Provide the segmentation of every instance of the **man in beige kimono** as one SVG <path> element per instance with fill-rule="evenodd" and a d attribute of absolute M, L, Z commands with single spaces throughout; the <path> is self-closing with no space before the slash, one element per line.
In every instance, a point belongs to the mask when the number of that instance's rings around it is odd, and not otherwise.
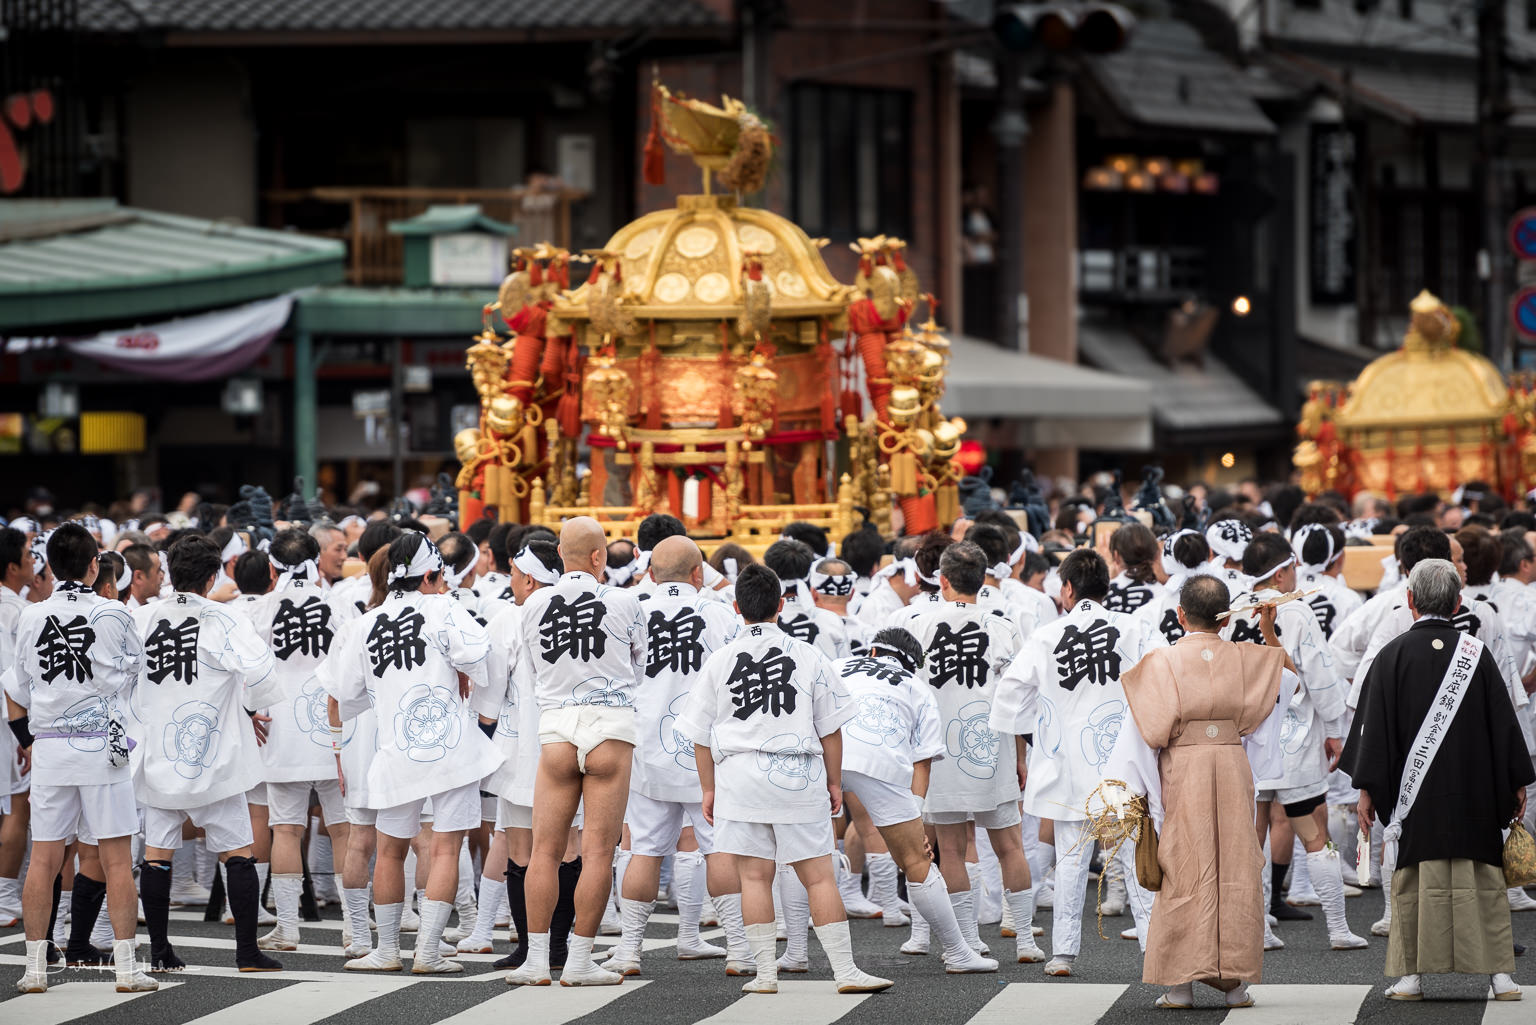
<path fill-rule="evenodd" d="M 1251 1006 L 1248 983 L 1260 981 L 1263 955 L 1262 852 L 1251 826 L 1254 804 L 1255 761 L 1273 762 L 1278 756 L 1279 698 L 1286 682 L 1293 692 L 1296 682 L 1274 630 L 1274 606 L 1265 607 L 1259 621 L 1266 645 L 1235 644 L 1217 635 L 1230 600 L 1226 585 L 1215 577 L 1191 577 L 1182 587 L 1177 617 L 1186 635 L 1169 648 L 1154 650 L 1122 677 L 1135 730 L 1123 730 L 1109 774 L 1122 773 L 1133 790 L 1145 792 L 1154 820 L 1161 819 L 1158 861 L 1164 881 L 1151 910 L 1142 981 L 1172 988 L 1158 999 L 1158 1007 L 1192 1008 L 1194 981 L 1224 991 L 1227 1007 Z"/>

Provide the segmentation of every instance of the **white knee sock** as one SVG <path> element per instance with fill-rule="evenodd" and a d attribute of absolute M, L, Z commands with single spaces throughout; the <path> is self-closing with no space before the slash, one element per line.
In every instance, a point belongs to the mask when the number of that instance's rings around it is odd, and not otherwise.
<path fill-rule="evenodd" d="M 295 939 L 299 938 L 299 907 L 303 880 L 302 873 L 277 873 L 272 875 L 272 886 L 279 928 L 285 936 Z"/>
<path fill-rule="evenodd" d="M 701 852 L 677 852 L 674 864 L 679 916 L 678 941 L 679 947 L 699 945 L 699 921 L 706 892 L 705 859 Z"/>
<path fill-rule="evenodd" d="M 783 902 L 783 914 L 787 936 L 785 958 L 802 962 L 808 960 L 808 930 L 810 918 L 808 893 L 791 866 L 780 866 L 778 871 Z"/>
<path fill-rule="evenodd" d="M 920 919 L 924 924 L 924 928 L 936 935 L 945 954 L 962 955 L 968 944 L 961 930 L 951 898 L 937 865 L 931 865 L 927 878 L 919 883 L 913 883 L 909 878 L 908 893 L 912 904 L 918 915 L 913 916 L 914 940 Z"/>
<path fill-rule="evenodd" d="M 726 938 L 728 959 L 737 961 L 746 960 L 752 957 L 751 949 L 747 940 L 741 907 L 741 893 L 711 895 Z"/>
<path fill-rule="evenodd" d="M 401 917 L 404 907 L 404 903 L 375 904 L 375 916 L 378 928 L 378 942 L 377 952 L 383 959 L 398 959 L 400 952 L 399 942 Z M 366 909 L 364 909 L 366 923 Z"/>

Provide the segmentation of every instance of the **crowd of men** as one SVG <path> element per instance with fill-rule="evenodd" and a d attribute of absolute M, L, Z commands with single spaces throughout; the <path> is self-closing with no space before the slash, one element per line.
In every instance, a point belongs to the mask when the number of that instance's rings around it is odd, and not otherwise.
<path fill-rule="evenodd" d="M 448 507 L 363 514 L 244 490 L 240 503 L 116 522 L 32 506 L 0 531 L 0 671 L 10 728 L 0 739 L 0 928 L 24 924 L 27 958 L 19 991 L 46 992 L 51 964 L 112 966 L 119 992 L 154 990 L 157 975 L 186 967 L 168 937 L 172 905 L 205 905 L 220 890 L 240 972 L 281 971 L 276 955 L 297 950 L 306 891 L 341 904 L 346 970 L 458 973 L 457 954 L 502 952 L 509 985 L 613 985 L 644 971 L 647 923 L 664 892 L 679 912 L 676 958 L 717 962 L 749 992 L 775 993 L 779 975 L 807 972 L 811 925 L 842 993 L 890 987 L 855 964 L 847 917 L 880 918 L 904 955 L 937 955 L 952 974 L 1040 963 L 1047 978 L 1092 974 L 1080 952 L 1093 872 L 1099 915 L 1133 917 L 1121 935 L 1147 950 L 1147 981 L 1171 986 L 1163 1006 L 1190 1007 L 1189 983 L 1209 981 L 1233 1008 L 1249 1005 L 1264 950 L 1283 948 L 1286 922 L 1323 915 L 1331 952 L 1367 949 L 1346 911 L 1360 887 L 1385 886 L 1387 914 L 1363 932 L 1393 938 L 1394 998 L 1419 999 L 1421 973 L 1486 973 L 1493 998 L 1516 999 L 1508 912 L 1536 910 L 1524 889 L 1500 886 L 1484 951 L 1439 962 L 1424 939 L 1404 953 L 1393 931 L 1392 882 L 1416 843 L 1392 809 L 1403 762 L 1354 717 L 1381 697 L 1416 619 L 1447 620 L 1455 654 L 1487 660 L 1497 692 L 1481 730 L 1517 729 L 1516 766 L 1487 815 L 1536 817 L 1524 795 L 1536 746 L 1530 694 L 1536 687 L 1536 516 L 1503 508 L 1486 487 L 1392 503 L 1246 485 L 1232 492 L 1195 488 L 1176 513 L 1152 487 L 1124 505 L 1114 486 L 1048 505 L 1029 488 L 1015 509 L 982 499 L 945 530 L 888 540 L 868 525 L 835 540 L 811 523 L 790 523 L 758 559 L 741 545 L 694 541 L 678 518 L 652 514 L 622 541 L 586 516 L 552 527 L 478 521 L 459 531 Z M 1145 755 L 1166 801 L 1165 860 L 1183 901 L 1195 848 L 1266 851 L 1268 871 L 1241 877 L 1238 922 L 1257 958 L 1213 952 L 1228 968 L 1189 963 L 1210 923 L 1138 883 L 1132 845 L 1097 849 L 1089 800 L 1106 776 Z M 1241 745 L 1251 770 L 1223 800 L 1246 809 L 1235 839 L 1182 831 L 1178 765 L 1232 766 L 1189 753 L 1176 716 L 1154 727 L 1154 664 L 1190 684 L 1170 645 L 1252 685 L 1247 710 L 1199 720 L 1211 745 Z M 1397 539 L 1374 597 L 1350 589 L 1342 576 L 1346 549 L 1383 533 Z M 1455 567 L 1453 605 L 1447 609 L 1440 566 Z M 1035 909 L 1053 910 L 1047 952 Z M 598 935 L 619 937 L 604 958 L 593 954 Z M 145 924 L 150 956 L 141 962 L 134 935 Z M 718 923 L 724 947 L 699 932 Z"/>

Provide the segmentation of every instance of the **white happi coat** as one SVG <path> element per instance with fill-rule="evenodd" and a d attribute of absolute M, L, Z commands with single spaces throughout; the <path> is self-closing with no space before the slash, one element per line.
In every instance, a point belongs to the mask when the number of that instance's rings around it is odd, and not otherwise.
<path fill-rule="evenodd" d="M 1300 683 L 1287 708 L 1280 728 L 1279 742 L 1284 758 L 1284 771 L 1279 777 L 1259 778 L 1263 789 L 1308 787 L 1323 780 L 1328 772 L 1323 742 L 1329 737 L 1343 739 L 1348 685 L 1338 674 L 1326 639 L 1313 611 L 1303 602 L 1295 601 L 1276 607 L 1276 635 L 1297 669 Z M 1264 644 L 1257 612 L 1246 612 L 1230 617 L 1219 634 L 1224 640 Z M 1269 586 L 1251 594 L 1236 596 L 1231 603 L 1233 607 L 1281 597 L 1278 590 Z"/>
<path fill-rule="evenodd" d="M 989 725 L 997 682 L 1020 647 L 1016 628 L 1002 609 L 947 600 L 912 618 L 906 627 L 917 639 L 927 658 L 916 676 L 934 692 L 943 731 L 946 759 L 933 767 L 923 810 L 932 813 L 990 811 L 1020 796 L 1012 736 L 999 736 Z"/>
<path fill-rule="evenodd" d="M 655 801 L 697 803 L 702 799 L 692 742 L 678 729 L 678 720 L 693 685 L 709 656 L 731 641 L 743 629 L 739 616 L 721 602 L 705 597 L 688 583 L 661 583 L 640 603 L 648 637 L 647 662 L 636 696 L 636 744 L 630 788 Z"/>
<path fill-rule="evenodd" d="M 1531 587 L 1516 580 L 1495 579 L 1490 585 L 1467 588 L 1466 595 L 1483 602 L 1497 614 L 1508 649 L 1521 680 L 1536 667 L 1536 594 Z M 1527 704 L 1516 704 L 1516 714 L 1527 742 L 1528 749 L 1536 756 L 1536 703 L 1527 696 Z"/>
<path fill-rule="evenodd" d="M 261 754 L 267 782 L 311 782 L 335 778 L 336 768 L 328 717 L 327 696 L 315 673 L 330 651 L 339 629 L 338 603 L 315 582 L 291 578 L 281 591 L 270 592 L 251 607 L 250 620 L 257 636 L 269 648 L 275 663 L 279 696 L 263 710 L 272 718 Z M 343 744 L 350 743 L 357 725 L 348 720 L 344 727 Z"/>
<path fill-rule="evenodd" d="M 1358 610 L 1336 626 L 1328 641 L 1340 675 L 1352 680 L 1363 681 L 1362 661 L 1370 645 L 1376 628 L 1383 618 L 1395 607 L 1406 604 L 1406 581 L 1392 586 L 1379 588 L 1375 595 L 1364 601 Z M 1355 707 L 1356 701 L 1353 692 L 1349 702 L 1351 708 Z"/>
<path fill-rule="evenodd" d="M 1028 783 L 1024 795 L 1025 811 L 1043 818 L 1071 821 L 1083 820 L 1087 795 L 1098 784 L 1127 712 L 1120 676 L 1154 648 L 1167 646 L 1161 634 L 1143 619 L 1108 611 L 1095 601 L 1079 600 L 1067 614 L 1040 629 L 1026 642 L 998 684 L 989 725 L 1003 737 L 1030 734 L 1033 738 L 1028 761 Z"/>
<path fill-rule="evenodd" d="M 879 579 L 858 604 L 853 613 L 856 618 L 868 628 L 877 632 L 886 625 L 891 615 L 906 605 L 885 579 Z"/>
<path fill-rule="evenodd" d="M 535 699 L 540 710 L 579 705 L 633 707 L 635 690 L 646 665 L 646 638 L 639 600 L 629 591 L 599 583 L 586 572 L 566 572 L 555 584 L 539 588 L 524 601 L 518 629 L 532 670 Z"/>
<path fill-rule="evenodd" d="M 945 757 L 945 742 L 937 701 L 930 687 L 890 656 L 875 657 L 859 656 L 834 662 L 832 670 L 857 706 L 857 714 L 843 725 L 843 768 L 903 788 L 911 788 L 914 763 L 926 760 L 937 762 Z"/>
<path fill-rule="evenodd" d="M 28 606 L 17 618 L 15 662 L 4 668 L 4 692 L 29 713 L 30 727 L 35 736 L 45 733 L 81 734 L 107 731 L 111 722 L 132 727 L 126 720 L 127 703 L 136 684 L 143 655 L 142 643 L 126 605 L 100 597 L 81 584 L 60 582 L 48 599 Z M 73 736 L 64 738 L 38 736 L 32 750 L 32 783 L 50 786 L 80 786 L 112 783 L 131 779 L 130 765 L 111 766 L 107 738 Z"/>
<path fill-rule="evenodd" d="M 803 823 L 825 821 L 830 812 L 821 738 L 841 728 L 858 710 L 819 650 L 786 634 L 775 623 L 745 625 L 736 638 L 710 656 L 695 680 L 676 727 L 691 742 L 709 747 L 715 766 L 714 816 L 719 820 L 760 823 Z"/>
<path fill-rule="evenodd" d="M 1041 604 L 1026 598 L 1020 598 L 1017 592 L 986 584 L 977 592 L 976 603 L 986 608 L 1000 610 L 1014 627 L 1020 643 L 1044 622 L 1054 619 L 1054 604 L 1040 592 L 1036 592 L 1051 608 L 1052 615 L 1044 616 Z"/>
<path fill-rule="evenodd" d="M 1133 614 L 1154 600 L 1158 595 L 1160 587 L 1155 581 L 1151 583 L 1143 583 L 1133 580 L 1128 573 L 1123 572 L 1112 578 L 1103 606 L 1110 611 Z"/>
<path fill-rule="evenodd" d="M 347 808 L 369 809 L 368 773 L 378 750 L 377 717 L 367 691 L 345 698 L 335 691 L 338 681 L 335 670 L 340 668 L 341 663 L 331 664 L 336 652 L 346 650 L 355 642 L 350 637 L 359 628 L 360 618 L 355 615 L 340 626 L 332 643 L 330 656 L 317 668 L 315 677 L 328 697 L 338 700 L 338 710 L 347 739 L 341 752 L 340 763 L 344 802 Z"/>
<path fill-rule="evenodd" d="M 500 609 L 487 628 L 490 644 L 487 666 L 487 685 L 476 689 L 471 706 L 478 715 L 497 720 L 492 740 L 505 761 L 483 782 L 483 788 L 514 804 L 531 808 L 541 747 L 539 740 L 539 708 L 534 696 L 533 667 L 520 632 L 524 608 L 513 603 L 496 602 Z"/>
<path fill-rule="evenodd" d="M 1030 618 L 1038 625 L 1049 622 L 1057 618 L 1061 614 L 1054 600 L 1043 591 L 1029 586 L 1018 579 L 1010 577 L 1001 581 L 998 588 L 1006 602 L 1013 606 L 1030 608 L 1034 611 Z"/>
<path fill-rule="evenodd" d="M 794 638 L 813 645 L 829 660 L 844 658 L 851 654 L 849 641 L 842 618 L 835 613 L 799 599 L 794 590 L 784 593 L 784 604 L 778 623 L 781 629 Z"/>
<path fill-rule="evenodd" d="M 1305 590 L 1319 588 L 1318 593 L 1309 596 L 1306 600 L 1330 644 L 1333 636 L 1365 603 L 1359 593 L 1348 587 L 1341 577 L 1298 573 L 1298 587 Z"/>
<path fill-rule="evenodd" d="M 14 665 L 17 657 L 16 632 L 21 613 L 29 606 L 23 597 L 0 584 L 0 671 Z M 0 763 L 7 768 L 0 768 L 0 815 L 8 812 L 9 795 L 28 790 L 30 772 L 23 772 L 17 757 L 17 740 L 8 728 L 0 732 Z"/>
<path fill-rule="evenodd" d="M 245 792 L 263 781 L 263 767 L 246 710 L 264 709 L 282 699 L 282 691 L 271 652 L 246 619 L 232 614 L 220 604 L 195 594 L 177 592 L 170 598 L 135 610 L 134 619 L 145 651 L 139 681 L 131 702 L 138 726 L 139 751 L 134 763 L 138 801 L 150 807 L 177 810 L 207 805 Z"/>
<path fill-rule="evenodd" d="M 459 673 L 466 674 L 477 688 L 486 686 L 486 665 L 489 643 L 485 631 L 460 604 L 447 595 L 392 592 L 380 606 L 364 614 L 337 639 L 320 671 L 322 686 L 344 706 L 343 714 L 356 708 L 357 700 L 366 695 L 375 709 L 378 749 L 367 771 L 368 805 L 375 809 L 392 808 L 482 780 L 499 766 L 502 757 L 479 729 L 459 691 Z"/>

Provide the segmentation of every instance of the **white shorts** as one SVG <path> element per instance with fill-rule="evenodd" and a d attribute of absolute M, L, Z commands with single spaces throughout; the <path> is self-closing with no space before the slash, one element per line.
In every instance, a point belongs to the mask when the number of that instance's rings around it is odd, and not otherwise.
<path fill-rule="evenodd" d="M 532 830 L 533 810 L 531 806 L 516 804 L 501 798 L 497 798 L 497 813 L 494 827 L 498 830 L 503 830 L 512 828 Z"/>
<path fill-rule="evenodd" d="M 1304 786 L 1288 788 L 1279 788 L 1257 791 L 1255 799 L 1257 803 L 1271 802 L 1286 805 L 1292 805 L 1312 801 L 1327 794 L 1328 784 L 1325 779 Z"/>
<path fill-rule="evenodd" d="M 482 792 L 480 797 L 481 815 L 481 823 L 496 822 L 498 812 L 497 803 L 498 799 L 495 795 Z"/>
<path fill-rule="evenodd" d="M 479 780 L 443 793 L 437 794 L 431 798 L 433 812 L 432 829 L 441 832 L 469 831 L 480 825 Z M 412 838 L 422 829 L 422 810 L 428 799 L 422 798 L 401 805 L 378 811 L 375 827 L 380 833 L 397 838 Z"/>
<path fill-rule="evenodd" d="M 312 788 L 318 797 L 324 823 L 328 825 L 347 821 L 342 793 L 338 779 L 324 779 L 311 782 L 268 782 L 267 787 L 268 820 L 270 826 L 285 825 L 307 826 L 309 821 L 310 793 Z"/>
<path fill-rule="evenodd" d="M 1019 826 L 1022 821 L 1018 800 L 1011 800 L 987 811 L 971 812 L 960 811 L 942 812 L 923 812 L 923 821 L 928 824 L 937 825 L 954 825 L 974 821 L 978 828 L 989 829 L 1006 829 Z"/>
<path fill-rule="evenodd" d="M 346 810 L 346 815 L 349 825 L 371 827 L 375 826 L 378 815 L 378 811 L 374 809 L 348 806 Z"/>
<path fill-rule="evenodd" d="M 145 845 L 149 847 L 175 851 L 182 847 L 183 821 L 188 820 L 204 830 L 207 849 L 218 854 L 254 845 L 253 832 L 247 803 L 243 794 L 237 794 L 209 804 L 185 809 L 162 809 L 151 807 L 145 808 Z"/>
<path fill-rule="evenodd" d="M 654 800 L 636 791 L 630 791 L 625 819 L 630 828 L 632 854 L 659 858 L 674 854 L 682 828 L 686 825 L 693 827 L 699 851 L 706 855 L 714 853 L 714 828 L 704 819 L 701 802 L 667 802 Z"/>
<path fill-rule="evenodd" d="M 108 784 L 73 786 L 54 786 L 34 783 L 31 789 L 31 838 L 35 841 L 64 841 L 79 837 L 87 842 L 133 835 L 139 831 L 139 816 L 132 779 L 127 779 Z"/>
<path fill-rule="evenodd" d="M 791 864 L 831 854 L 836 847 L 830 818 L 808 823 L 754 823 L 717 819 L 714 837 L 715 852 L 772 860 L 782 864 Z"/>
<path fill-rule="evenodd" d="M 264 783 L 259 783 L 246 792 L 247 805 L 268 806 L 268 784 Z"/>
<path fill-rule="evenodd" d="M 852 793 L 865 808 L 876 827 L 885 827 L 921 818 L 921 808 L 919 800 L 909 789 L 853 771 L 845 770 L 842 775 L 842 787 L 845 793 Z"/>
<path fill-rule="evenodd" d="M 586 757 L 598 746 L 608 740 L 622 742 L 633 747 L 637 741 L 634 708 L 591 705 L 575 705 L 541 711 L 539 726 L 539 739 L 541 744 L 568 743 L 576 747 L 578 770 L 585 774 Z"/>

